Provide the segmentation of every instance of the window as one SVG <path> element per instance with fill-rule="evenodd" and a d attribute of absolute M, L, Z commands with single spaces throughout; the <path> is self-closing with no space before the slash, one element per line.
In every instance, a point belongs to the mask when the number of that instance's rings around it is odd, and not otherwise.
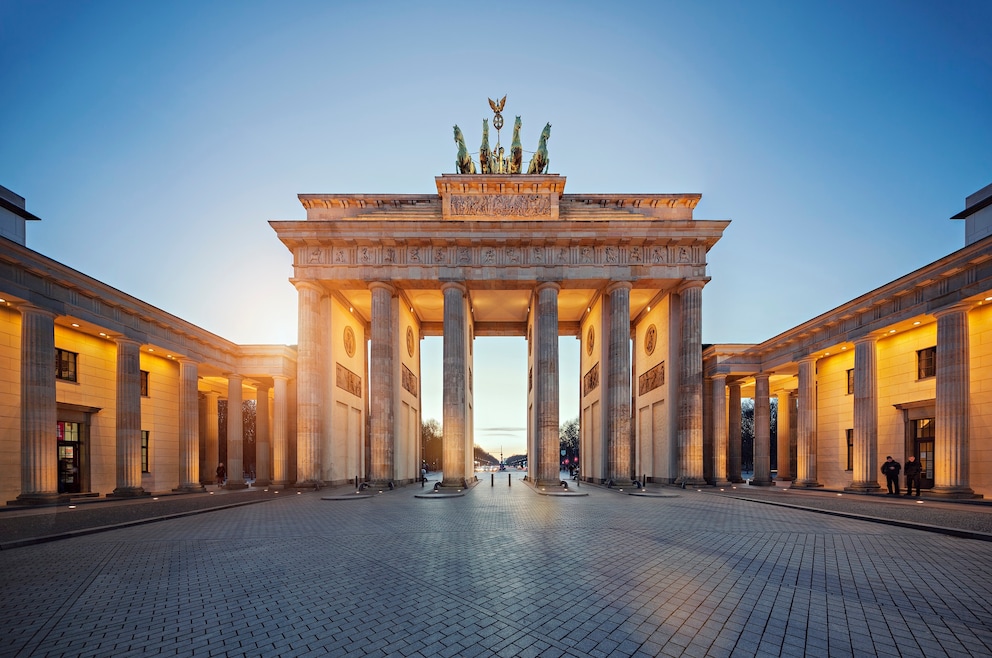
<path fill-rule="evenodd" d="M 847 394 L 849 395 L 854 394 L 854 369 L 847 369 Z"/>
<path fill-rule="evenodd" d="M 56 378 L 60 380 L 73 382 L 77 382 L 77 354 L 66 350 L 56 349 Z"/>
<path fill-rule="evenodd" d="M 853 471 L 854 436 L 854 429 L 847 429 L 846 432 L 847 458 L 847 462 L 846 470 Z"/>
<path fill-rule="evenodd" d="M 141 469 L 143 473 L 149 473 L 149 431 L 141 430 Z"/>
<path fill-rule="evenodd" d="M 936 376 L 936 346 L 917 351 L 918 371 L 918 379 L 922 379 Z"/>
<path fill-rule="evenodd" d="M 148 392 L 148 378 L 149 374 L 148 371 L 140 370 L 140 395 L 143 397 L 147 397 L 149 393 Z"/>

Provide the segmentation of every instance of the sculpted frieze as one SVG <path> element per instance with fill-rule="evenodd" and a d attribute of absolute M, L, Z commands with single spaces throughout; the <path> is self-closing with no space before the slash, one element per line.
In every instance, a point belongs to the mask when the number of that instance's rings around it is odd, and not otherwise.
<path fill-rule="evenodd" d="M 581 245 L 568 247 L 549 245 L 508 246 L 504 245 L 461 246 L 449 245 L 421 245 L 380 247 L 367 245 L 352 246 L 302 247 L 297 252 L 298 263 L 306 265 L 365 266 L 389 265 L 442 266 L 468 266 L 479 265 L 485 267 L 536 265 L 536 266 L 567 265 L 641 266 L 697 264 L 698 250 L 693 246 L 667 245 L 624 246 L 620 242 L 601 246 Z"/>
<path fill-rule="evenodd" d="M 461 216 L 524 217 L 552 217 L 552 211 L 551 198 L 546 195 L 524 195 L 482 194 L 480 195 L 454 195 L 450 196 L 451 214 Z"/>

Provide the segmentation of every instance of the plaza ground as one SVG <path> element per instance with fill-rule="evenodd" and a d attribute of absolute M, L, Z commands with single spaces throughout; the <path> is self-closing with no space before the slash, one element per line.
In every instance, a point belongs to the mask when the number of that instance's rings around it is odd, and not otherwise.
<path fill-rule="evenodd" d="M 156 500 L 85 503 L 67 507 L 0 511 L 0 656 L 152 656 L 753 656 L 986 656 L 992 654 L 992 538 L 989 505 L 747 487 L 728 490 L 652 488 L 645 497 L 582 484 L 571 497 L 540 495 L 515 474 L 498 473 L 458 497 L 433 500 L 416 497 L 430 487 L 408 486 L 366 498 L 327 500 L 345 491 L 247 491 L 160 497 Z"/>

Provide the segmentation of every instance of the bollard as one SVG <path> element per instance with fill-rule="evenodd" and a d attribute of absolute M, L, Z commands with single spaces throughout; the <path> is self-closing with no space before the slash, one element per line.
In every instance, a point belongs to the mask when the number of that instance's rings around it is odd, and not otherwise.
<path fill-rule="evenodd" d="M 491 487 L 494 487 L 494 473 L 491 473 Z"/>
<path fill-rule="evenodd" d="M 512 486 L 512 474 L 508 473 L 508 486 Z"/>

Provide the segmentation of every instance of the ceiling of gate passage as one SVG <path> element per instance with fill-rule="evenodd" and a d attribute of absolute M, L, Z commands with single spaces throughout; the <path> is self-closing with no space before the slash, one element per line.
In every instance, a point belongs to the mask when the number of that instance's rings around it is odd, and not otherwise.
<path fill-rule="evenodd" d="M 468 295 L 476 336 L 522 336 L 526 334 L 526 324 L 530 306 L 535 301 L 531 289 L 494 290 L 469 289 Z M 423 335 L 442 335 L 444 302 L 442 290 L 436 289 L 399 289 L 400 300 L 420 319 Z M 559 334 L 564 335 L 578 335 L 580 322 L 599 300 L 602 289 L 580 289 L 562 288 L 558 294 Z M 339 290 L 339 299 L 367 324 L 371 318 L 371 292 L 367 290 Z M 646 311 L 669 291 L 656 288 L 635 288 L 630 291 L 631 322 Z"/>

